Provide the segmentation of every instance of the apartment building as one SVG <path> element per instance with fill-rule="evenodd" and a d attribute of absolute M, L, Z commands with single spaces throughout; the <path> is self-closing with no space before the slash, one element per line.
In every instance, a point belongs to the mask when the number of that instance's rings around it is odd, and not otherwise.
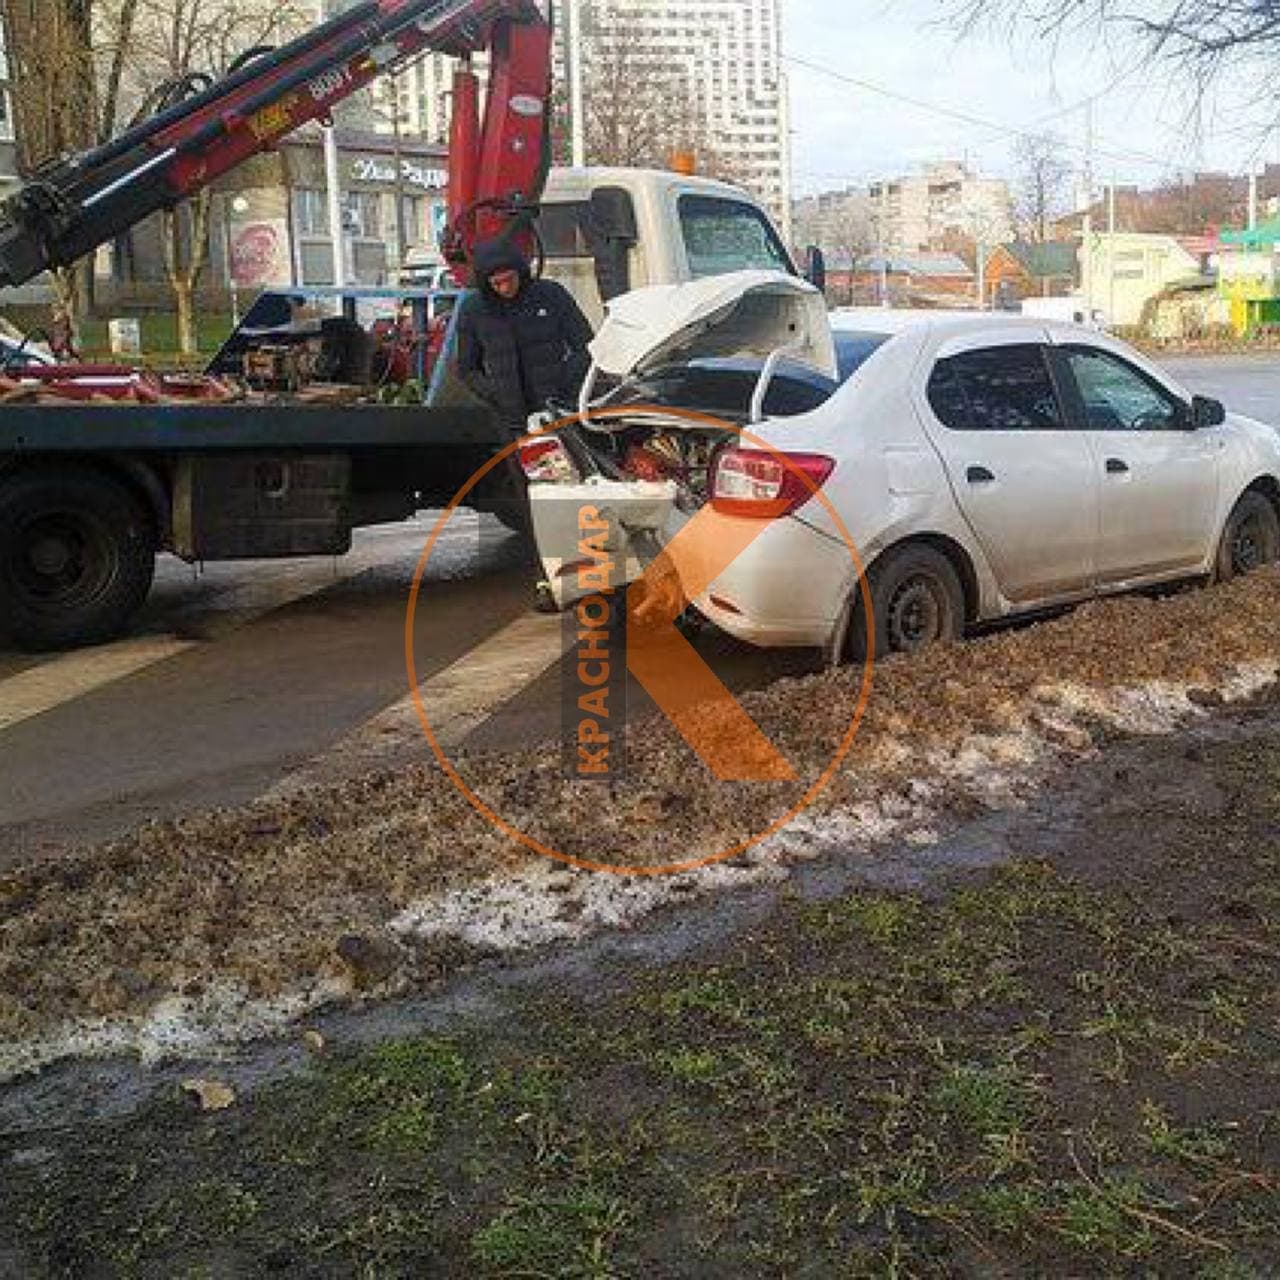
<path fill-rule="evenodd" d="M 792 205 L 793 237 L 797 245 L 818 245 L 829 255 L 861 256 L 876 249 L 877 241 L 871 203 L 865 188 L 850 188 L 838 191 L 831 191 L 796 199 Z"/>
<path fill-rule="evenodd" d="M 0 197 L 9 194 L 18 184 L 18 160 L 14 128 L 13 106 L 10 88 L 10 70 L 4 34 L 3 23 L 0 23 Z"/>
<path fill-rule="evenodd" d="M 872 218 L 884 248 L 896 252 L 918 252 L 943 248 L 948 240 L 956 235 L 994 245 L 1012 238 L 1011 190 L 1004 179 L 982 177 L 957 160 L 926 165 L 922 172 L 872 184 L 869 191 Z"/>
<path fill-rule="evenodd" d="M 585 12 L 595 47 L 589 47 L 586 71 L 589 91 L 592 77 L 591 59 L 609 57 L 609 50 L 625 47 L 634 66 L 664 77 L 671 95 L 673 121 L 688 104 L 694 134 L 718 160 L 726 175 L 750 190 L 782 224 L 789 224 L 791 196 L 788 85 L 781 64 L 781 0 L 589 0 Z"/>
<path fill-rule="evenodd" d="M 579 0 L 584 33 L 584 74 L 588 114 L 616 109 L 593 94 L 605 95 L 612 61 L 623 56 L 638 78 L 637 93 L 661 93 L 670 104 L 670 151 L 690 145 L 712 166 L 756 195 L 782 224 L 789 221 L 791 181 L 787 84 L 780 57 L 780 0 Z M 380 108 L 373 127 L 384 133 L 396 127 L 438 144 L 447 141 L 449 92 L 454 63 L 440 56 L 426 56 L 394 79 L 376 85 L 371 95 Z M 562 94 L 567 83 L 564 4 L 554 7 L 557 25 L 556 80 Z M 654 155 L 653 162 L 665 162 L 669 155 Z"/>

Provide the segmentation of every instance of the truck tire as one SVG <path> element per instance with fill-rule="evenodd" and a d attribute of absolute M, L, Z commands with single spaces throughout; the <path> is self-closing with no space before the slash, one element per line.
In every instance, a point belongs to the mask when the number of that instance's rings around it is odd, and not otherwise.
<path fill-rule="evenodd" d="M 1215 577 L 1218 582 L 1228 581 L 1280 559 L 1280 515 L 1265 494 L 1257 491 L 1248 491 L 1242 495 L 1228 518 L 1219 548 Z"/>
<path fill-rule="evenodd" d="M 153 523 L 145 509 L 120 482 L 89 469 L 43 468 L 15 473 L 0 482 L 0 631 L 21 647 L 36 650 L 61 649 L 108 640 L 118 635 L 146 598 L 153 579 L 157 540 Z"/>

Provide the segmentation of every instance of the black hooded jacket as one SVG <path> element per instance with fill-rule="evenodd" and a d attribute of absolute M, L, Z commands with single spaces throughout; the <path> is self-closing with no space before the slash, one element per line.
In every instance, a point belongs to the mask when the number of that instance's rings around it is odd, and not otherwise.
<path fill-rule="evenodd" d="M 574 403 L 590 362 L 586 348 L 593 335 L 589 323 L 568 291 L 555 282 L 532 279 L 530 264 L 515 246 L 499 240 L 478 245 L 473 255 L 476 290 L 463 304 L 457 322 L 457 357 L 459 373 L 468 386 L 512 424 L 522 426 L 529 414 L 545 408 L 548 400 Z M 510 301 L 498 297 L 489 286 L 489 276 L 504 269 L 518 270 L 523 281 L 519 294 Z"/>

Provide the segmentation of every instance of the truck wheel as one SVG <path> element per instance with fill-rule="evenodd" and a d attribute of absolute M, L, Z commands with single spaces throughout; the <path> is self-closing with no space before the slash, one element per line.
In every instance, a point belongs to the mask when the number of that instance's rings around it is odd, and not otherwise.
<path fill-rule="evenodd" d="M 874 652 L 877 660 L 895 653 L 917 653 L 933 645 L 959 639 L 963 634 L 965 623 L 964 590 L 956 570 L 946 556 L 929 546 L 910 543 L 888 553 L 869 570 L 870 589 L 874 610 Z M 867 626 L 860 590 L 853 601 L 853 618 L 848 630 L 848 656 L 856 661 L 864 659 L 867 649 Z"/>
<path fill-rule="evenodd" d="M 125 487 L 111 478 L 92 471 L 67 469 L 22 471 L 0 482 L 0 629 L 23 648 L 56 649 L 104 641 L 117 635 L 146 598 L 154 575 L 157 536 L 147 512 Z"/>
<path fill-rule="evenodd" d="M 1266 565 L 1280 560 L 1280 515 L 1265 495 L 1254 490 L 1244 494 L 1233 509 L 1227 521 L 1218 553 L 1216 575 L 1217 581 L 1228 581 Z"/>

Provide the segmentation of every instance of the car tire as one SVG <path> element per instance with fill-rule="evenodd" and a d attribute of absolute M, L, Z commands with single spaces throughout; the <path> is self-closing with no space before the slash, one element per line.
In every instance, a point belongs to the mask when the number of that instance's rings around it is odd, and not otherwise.
<path fill-rule="evenodd" d="M 1257 491 L 1248 491 L 1240 498 L 1227 520 L 1217 556 L 1215 578 L 1219 581 L 1229 581 L 1263 566 L 1280 561 L 1280 514 L 1267 496 Z"/>
<path fill-rule="evenodd" d="M 32 650 L 62 649 L 110 640 L 119 634 L 147 596 L 153 579 L 157 546 L 154 525 L 145 509 L 121 483 L 88 469 L 38 470 L 17 473 L 0 482 L 0 630 L 21 647 Z"/>
<path fill-rule="evenodd" d="M 922 544 L 909 544 L 887 553 L 869 569 L 868 582 L 874 616 L 874 654 L 877 659 L 898 653 L 907 654 L 918 653 L 931 646 L 961 639 L 965 626 L 965 597 L 960 577 L 950 560 L 935 548 Z M 866 661 L 868 642 L 865 602 L 860 589 L 855 593 L 846 655 L 853 661 Z"/>

